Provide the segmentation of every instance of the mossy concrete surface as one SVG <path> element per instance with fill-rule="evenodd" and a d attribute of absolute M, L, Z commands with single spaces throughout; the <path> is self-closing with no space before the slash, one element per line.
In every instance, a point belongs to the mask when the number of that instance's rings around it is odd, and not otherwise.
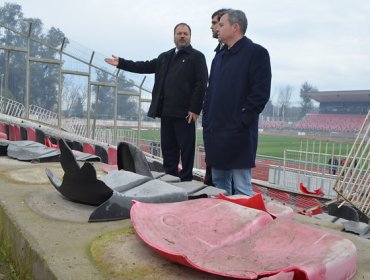
<path fill-rule="evenodd" d="M 118 279 L 224 279 L 222 278 L 169 262 L 161 257 L 138 238 L 129 220 L 97 223 L 87 223 L 86 212 L 90 208 L 79 205 L 67 209 L 72 203 L 68 201 L 64 201 L 52 192 L 58 193 L 49 182 L 44 171 L 47 166 L 61 180 L 64 173 L 59 163 L 29 163 L 13 160 L 6 157 L 0 157 L 0 243 L 19 276 L 19 279 L 68 279 L 72 280 Z M 45 210 L 51 215 L 45 215 L 42 208 L 51 209 L 53 203 L 61 212 Z M 100 163 L 93 163 L 99 176 L 103 176 Z M 81 213 L 72 221 L 70 215 L 81 207 Z M 42 204 L 47 199 L 55 199 L 55 201 Z"/>
<path fill-rule="evenodd" d="M 91 254 L 96 264 L 105 274 L 108 279 L 123 279 L 131 280 L 135 279 L 152 280 L 171 280 L 176 279 L 183 280 L 192 279 L 196 280 L 207 279 L 225 279 L 225 278 L 199 271 L 177 264 L 169 262 L 145 244 L 135 233 L 134 227 L 127 227 L 100 236 L 91 243 Z"/>
<path fill-rule="evenodd" d="M 43 163 L 35 164 L 21 162 L 4 157 L 0 157 L 0 242 L 18 274 L 20 279 L 107 279 L 104 275 L 94 264 L 89 253 L 92 240 L 105 233 L 125 227 L 131 226 L 129 220 L 101 223 L 71 222 L 48 218 L 33 211 L 26 202 L 27 198 L 34 193 L 47 192 L 53 189 L 50 183 L 46 182 L 47 178 L 44 172 L 46 167 L 52 168 L 53 172 L 62 176 L 63 172 L 59 163 Z"/>

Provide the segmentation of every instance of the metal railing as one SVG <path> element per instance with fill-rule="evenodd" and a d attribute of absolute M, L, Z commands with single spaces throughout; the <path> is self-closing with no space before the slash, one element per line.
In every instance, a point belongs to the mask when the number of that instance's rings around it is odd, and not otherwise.
<path fill-rule="evenodd" d="M 370 218 L 370 140 L 370 111 L 369 111 L 364 121 L 360 131 L 350 152 L 344 163 L 345 168 L 338 174 L 335 184 L 334 189 L 338 194 L 340 198 L 348 202 L 369 218 Z"/>
<path fill-rule="evenodd" d="M 0 113 L 7 115 L 16 117 L 20 118 L 24 116 L 25 110 L 25 109 L 24 105 L 18 102 L 1 96 L 0 99 Z"/>
<path fill-rule="evenodd" d="M 30 105 L 29 108 L 29 118 L 30 120 L 34 120 L 53 126 L 57 127 L 58 123 L 58 114 L 35 105 Z"/>
<path fill-rule="evenodd" d="M 120 71 L 104 62 L 104 56 L 86 48 L 71 40 L 64 38 L 59 42 L 50 43 L 32 35 L 32 22 L 27 22 L 10 26 L 0 21 L 0 38 L 4 38 L 11 33 L 11 38 L 17 37 L 16 43 L 21 42 L 21 45 L 11 45 L 4 43 L 0 45 L 0 51 L 4 52 L 4 73 L 0 73 L 1 77 L 1 99 L 5 96 L 9 98 L 12 94 L 9 90 L 9 73 L 12 61 L 10 57 L 10 53 L 20 53 L 24 55 L 25 59 L 23 68 L 26 73 L 16 73 L 25 76 L 24 95 L 19 98 L 23 102 L 21 107 L 17 101 L 1 102 L 1 112 L 9 115 L 21 117 L 27 120 L 33 120 L 44 123 L 57 128 L 70 130 L 77 134 L 95 139 L 96 135 L 101 139 L 106 139 L 111 144 L 116 145 L 118 141 L 117 123 L 119 115 L 125 115 L 125 111 L 119 112 L 118 107 L 118 99 L 122 96 L 138 99 L 138 108 L 136 118 L 136 128 L 138 132 L 135 144 L 140 143 L 140 136 L 142 113 L 141 108 L 147 103 L 151 101 L 150 92 L 144 85 L 146 78 L 126 72 L 123 77 Z M 38 104 L 30 104 L 31 65 L 39 65 L 43 65 L 42 69 L 56 67 L 55 75 L 55 92 L 50 92 L 50 96 L 55 94 L 57 102 L 52 109 L 41 108 Z M 63 108 L 63 90 L 66 76 L 85 77 L 86 89 L 83 94 L 86 98 L 86 116 L 83 123 L 76 119 L 71 120 Z M 91 111 L 91 106 L 95 105 L 95 111 L 98 111 L 98 94 L 107 94 L 100 90 L 104 88 L 112 89 L 114 98 L 111 119 L 113 119 L 113 130 L 109 135 L 103 136 L 95 124 L 99 121 L 96 114 Z M 52 57 L 43 57 L 33 51 L 32 45 L 39 45 L 50 51 Z M 103 81 L 97 79 L 99 73 L 108 77 Z M 15 27 L 28 26 L 25 30 Z M 93 90 L 95 88 L 95 99 Z M 125 88 L 121 88 L 122 83 Z"/>

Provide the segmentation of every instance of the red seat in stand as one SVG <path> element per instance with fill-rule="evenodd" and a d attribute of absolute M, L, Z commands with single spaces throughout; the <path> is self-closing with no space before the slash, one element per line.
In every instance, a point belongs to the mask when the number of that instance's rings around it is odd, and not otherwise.
<path fill-rule="evenodd" d="M 36 143 L 36 132 L 34 128 L 28 127 L 27 130 L 27 140 L 31 141 L 35 141 Z"/>
<path fill-rule="evenodd" d="M 95 155 L 95 149 L 94 145 L 93 145 L 89 143 L 84 143 L 83 146 L 83 151 L 84 153 L 88 153 L 94 155 Z"/>
<path fill-rule="evenodd" d="M 117 148 L 115 147 L 109 146 L 108 149 L 108 164 L 111 165 L 117 165 Z"/>
<path fill-rule="evenodd" d="M 21 137 L 20 126 L 16 124 L 10 124 L 9 127 L 9 140 L 14 141 L 20 141 L 21 139 Z"/>
<path fill-rule="evenodd" d="M 6 139 L 4 140 L 8 139 L 8 136 L 6 132 L 5 124 L 0 122 L 0 139 Z"/>

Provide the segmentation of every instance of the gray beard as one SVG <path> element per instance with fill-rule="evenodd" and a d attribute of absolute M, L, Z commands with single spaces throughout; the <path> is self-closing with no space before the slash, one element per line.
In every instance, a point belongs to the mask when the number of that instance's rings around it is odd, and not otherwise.
<path fill-rule="evenodd" d="M 191 44 L 187 44 L 189 45 L 182 45 L 176 46 L 178 50 L 183 50 Z"/>

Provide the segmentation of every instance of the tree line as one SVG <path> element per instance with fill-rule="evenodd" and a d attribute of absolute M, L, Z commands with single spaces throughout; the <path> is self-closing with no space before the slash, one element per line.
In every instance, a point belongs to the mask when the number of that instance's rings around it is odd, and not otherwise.
<path fill-rule="evenodd" d="M 306 81 L 301 85 L 299 93 L 300 93 L 300 99 L 299 106 L 292 106 L 292 100 L 293 88 L 290 84 L 282 87 L 274 94 L 272 94 L 272 97 L 277 97 L 275 103 L 270 99 L 262 113 L 263 118 L 266 119 L 285 121 L 295 121 L 299 120 L 305 116 L 306 114 L 315 112 L 314 104 L 311 98 L 306 94 L 312 92 L 316 92 L 319 90 L 317 88 Z"/>

